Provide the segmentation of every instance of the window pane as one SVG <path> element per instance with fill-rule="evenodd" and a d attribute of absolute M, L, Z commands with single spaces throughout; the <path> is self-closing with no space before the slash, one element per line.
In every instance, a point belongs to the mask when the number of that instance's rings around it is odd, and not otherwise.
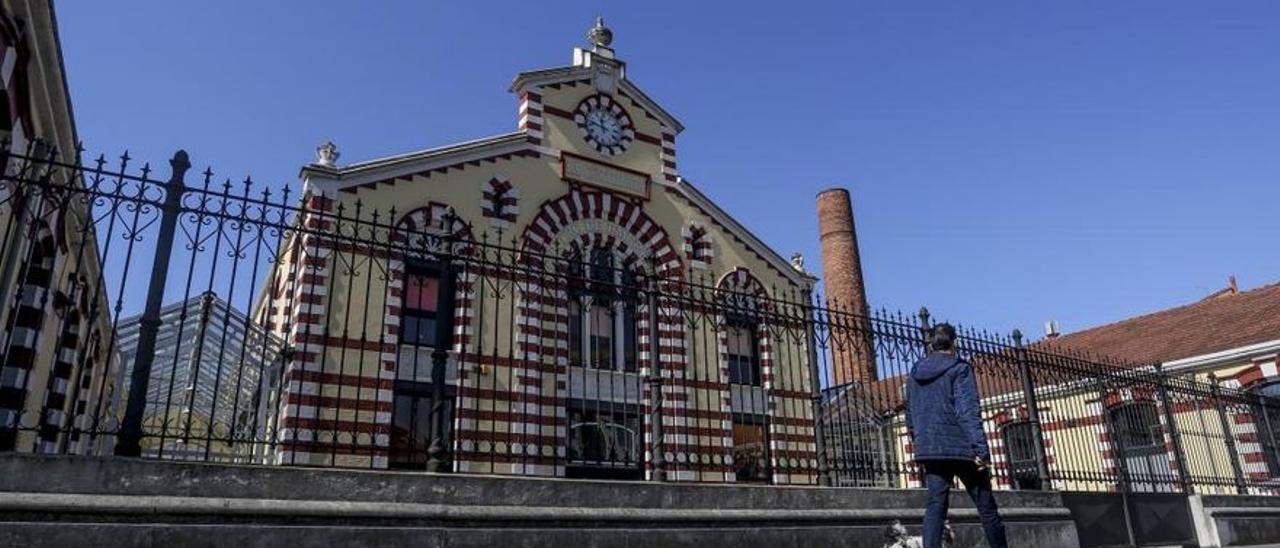
<path fill-rule="evenodd" d="M 628 304 L 623 309 L 622 333 L 623 343 L 623 365 L 625 371 L 633 372 L 638 369 L 638 353 L 636 327 L 636 308 L 634 304 Z"/>
<path fill-rule="evenodd" d="M 569 355 L 570 363 L 574 365 L 581 365 L 583 360 L 582 352 L 583 344 L 583 305 L 579 299 L 574 298 L 570 300 L 569 311 Z"/>
<path fill-rule="evenodd" d="M 436 322 L 433 318 L 411 315 L 407 315 L 402 318 L 402 326 L 401 335 L 403 344 L 408 344 L 420 346 L 434 346 L 436 339 L 435 335 L 436 327 Z"/>
<path fill-rule="evenodd" d="M 394 397 L 394 407 L 391 442 L 390 466 L 394 468 L 418 468 L 425 467 L 434 428 L 431 419 L 431 398 L 420 396 L 416 393 L 410 394 L 396 393 Z M 442 409 L 442 416 L 444 443 L 446 454 L 449 450 L 453 410 L 453 398 L 447 398 Z"/>
<path fill-rule="evenodd" d="M 613 264 L 611 251 L 605 248 L 593 248 L 590 260 L 591 264 L 591 279 L 598 281 L 611 282 L 614 280 L 612 269 Z"/>
<path fill-rule="evenodd" d="M 436 312 L 438 308 L 439 280 L 435 277 L 411 273 L 406 280 L 405 294 L 406 296 L 404 305 L 406 309 Z"/>
<path fill-rule="evenodd" d="M 588 410 L 571 410 L 568 455 L 571 461 L 587 465 L 618 467 L 627 467 L 639 465 L 640 420 L 637 416 L 625 413 L 607 413 Z"/>
<path fill-rule="evenodd" d="M 611 307 L 606 305 L 593 304 L 591 308 L 590 339 L 591 366 L 599 368 L 614 368 L 613 312 Z"/>
<path fill-rule="evenodd" d="M 764 425 L 751 423 L 740 422 L 735 420 L 733 424 L 733 462 L 737 480 L 741 482 L 764 482 L 768 480 L 768 464 L 766 456 L 766 449 Z"/>
<path fill-rule="evenodd" d="M 727 358 L 730 374 L 730 383 L 757 386 L 761 384 L 760 362 L 753 328 L 737 325 L 727 327 L 726 336 Z"/>
<path fill-rule="evenodd" d="M 1158 448 L 1163 452 L 1163 441 L 1158 417 L 1154 405 L 1144 403 L 1126 405 L 1112 411 L 1113 422 L 1119 434 L 1118 438 L 1126 450 Z"/>
<path fill-rule="evenodd" d="M 408 465 L 419 464 L 426 465 L 426 449 L 429 444 L 426 427 L 425 406 L 418 406 L 418 398 L 400 395 L 396 395 L 394 401 L 394 409 L 392 429 L 392 455 L 393 465 Z"/>

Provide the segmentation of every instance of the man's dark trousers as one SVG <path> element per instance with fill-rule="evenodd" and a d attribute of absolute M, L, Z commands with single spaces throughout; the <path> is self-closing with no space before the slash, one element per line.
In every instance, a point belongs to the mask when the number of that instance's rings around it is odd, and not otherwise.
<path fill-rule="evenodd" d="M 949 507 L 949 495 L 953 479 L 957 477 L 962 481 L 979 514 L 989 548 L 1008 548 L 1004 524 L 998 513 L 998 509 L 992 492 L 991 479 L 988 470 L 979 470 L 976 463 L 954 460 L 923 461 L 928 499 L 922 534 L 923 548 L 942 548 L 941 538 Z"/>

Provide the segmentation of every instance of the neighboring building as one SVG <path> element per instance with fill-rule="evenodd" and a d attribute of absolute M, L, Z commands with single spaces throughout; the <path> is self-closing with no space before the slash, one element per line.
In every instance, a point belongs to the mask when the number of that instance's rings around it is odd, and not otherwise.
<path fill-rule="evenodd" d="M 1242 292 L 1237 290 L 1233 279 L 1230 287 L 1198 302 L 1064 335 L 1053 334 L 1027 347 L 1035 384 L 1046 459 L 1054 473 L 1053 484 L 1046 487 L 1038 477 L 1033 432 L 1016 362 L 1008 352 L 972 356 L 980 387 L 985 424 L 999 486 L 1012 489 L 1052 488 L 1073 491 L 1117 490 L 1121 481 L 1132 492 L 1173 492 L 1184 475 L 1197 492 L 1273 492 L 1280 487 L 1280 444 L 1280 404 L 1264 405 L 1254 395 L 1280 396 L 1277 356 L 1280 351 L 1280 283 Z M 891 428 L 899 441 L 894 458 L 911 461 L 911 444 L 899 416 Z M 899 394 L 900 376 L 884 380 L 885 393 Z M 919 486 L 917 477 L 899 476 L 900 486 Z M 1157 367 L 1169 380 L 1158 381 Z"/>
<path fill-rule="evenodd" d="M 281 342 L 250 322 L 247 316 L 210 292 L 161 308 L 153 363 L 146 396 L 147 405 L 143 421 L 146 436 L 142 442 L 144 456 L 182 460 L 238 462 L 261 462 L 270 448 L 273 415 L 267 410 L 274 409 L 278 388 Z M 135 361 L 141 317 L 121 320 L 118 332 L 122 369 L 121 379 L 122 393 L 127 393 L 130 384 L 127 373 Z"/>
<path fill-rule="evenodd" d="M 92 202 L 74 194 L 84 184 L 77 171 L 6 155 L 4 183 L 0 189 L 0 450 L 89 453 L 110 451 L 120 395 L 114 384 L 118 367 L 96 233 L 87 208 Z M 4 0 L 0 2 L 0 133 L 12 153 L 69 163 L 77 162 L 77 138 L 64 73 L 55 19 L 50 1 Z M 40 178 L 40 188 L 28 183 Z"/>
<path fill-rule="evenodd" d="M 1224 390 L 1280 397 L 1280 376 L 1277 372 L 1277 356 L 1280 352 L 1280 283 L 1240 292 L 1233 276 L 1228 287 L 1194 303 L 1064 335 L 1053 335 L 1036 345 L 1045 349 L 1083 352 L 1141 366 L 1160 365 L 1165 373 L 1211 384 L 1214 378 Z M 1233 483 L 1232 459 L 1236 461 L 1250 485 L 1280 486 L 1280 465 L 1277 460 L 1280 435 L 1280 407 L 1215 403 L 1210 395 L 1173 389 L 1170 401 L 1190 475 L 1225 485 Z M 1158 394 L 1136 389 L 1111 391 L 1087 403 L 1117 435 L 1096 440 L 1107 451 L 1088 454 L 1064 454 L 1064 449 L 1091 447 L 1083 443 L 1058 443 L 1057 459 L 1082 461 L 1098 458 L 1102 470 L 1117 469 L 1114 455 L 1125 455 L 1125 468 L 1135 475 L 1177 475 L 1171 431 L 1160 411 Z M 1078 429 L 1050 419 L 1050 430 L 1060 437 L 1083 434 Z M 1226 413 L 1231 433 L 1224 433 L 1217 413 Z M 1234 442 L 1237 459 L 1229 455 L 1228 441 Z M 1053 401 L 1040 404 L 1052 413 Z M 1006 428 L 1015 423 L 1007 421 L 997 427 Z"/>
<path fill-rule="evenodd" d="M 320 148 L 318 161 L 301 169 L 308 205 L 255 313 L 293 348 L 281 411 L 282 463 L 415 468 L 424 466 L 432 430 L 425 423 L 433 387 L 449 395 L 447 427 L 451 469 L 466 472 L 602 478 L 643 478 L 653 440 L 651 377 L 661 377 L 663 454 L 670 479 L 685 481 L 756 481 L 811 484 L 815 478 L 810 363 L 803 336 L 774 338 L 755 314 L 721 314 L 691 327 L 676 304 L 654 308 L 640 296 L 609 289 L 638 271 L 669 283 L 706 279 L 716 290 L 765 298 L 777 291 L 807 297 L 815 280 L 772 251 L 677 172 L 677 138 L 684 126 L 628 78 L 626 65 L 613 54 L 610 31 L 601 25 L 591 30 L 592 49 L 575 49 L 572 65 L 518 74 L 510 89 L 518 99 L 517 132 L 340 167 L 332 144 Z M 373 229 L 333 227 L 343 217 L 369 218 L 375 210 L 398 228 L 387 245 L 335 241 L 326 234 L 377 234 Z M 453 239 L 451 253 L 484 255 L 495 264 L 446 273 L 436 259 L 443 237 Z M 431 351 L 441 345 L 450 352 L 445 388 L 431 385 Z M 519 273 L 521 266 L 557 268 L 547 256 L 564 257 L 569 270 Z M 451 341 L 436 340 L 434 325 L 451 321 Z M 496 252 L 481 243 L 509 245 L 512 252 Z"/>

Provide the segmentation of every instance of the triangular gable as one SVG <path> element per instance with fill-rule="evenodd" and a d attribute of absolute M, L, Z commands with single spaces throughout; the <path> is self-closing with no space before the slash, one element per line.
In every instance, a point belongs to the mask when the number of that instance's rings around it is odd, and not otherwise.
<path fill-rule="evenodd" d="M 593 68 L 584 66 L 569 66 L 523 72 L 517 75 L 512 84 L 510 90 L 518 95 L 534 87 L 549 87 L 572 82 L 589 82 L 593 74 Z M 676 118 L 664 109 L 627 78 L 620 78 L 617 84 L 618 90 L 643 110 L 645 114 L 657 120 L 677 134 L 685 128 Z"/>

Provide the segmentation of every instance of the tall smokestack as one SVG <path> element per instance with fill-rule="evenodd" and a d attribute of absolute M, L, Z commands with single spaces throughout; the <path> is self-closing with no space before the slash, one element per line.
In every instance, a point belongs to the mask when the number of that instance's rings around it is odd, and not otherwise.
<path fill-rule="evenodd" d="M 838 308 L 858 315 L 854 317 L 841 316 L 833 320 L 830 373 L 835 384 L 844 384 L 852 381 L 867 382 L 877 380 L 871 335 L 867 325 L 868 307 L 849 192 L 842 188 L 832 188 L 820 192 L 817 197 L 817 206 L 824 284 L 828 301 L 838 303 Z"/>

